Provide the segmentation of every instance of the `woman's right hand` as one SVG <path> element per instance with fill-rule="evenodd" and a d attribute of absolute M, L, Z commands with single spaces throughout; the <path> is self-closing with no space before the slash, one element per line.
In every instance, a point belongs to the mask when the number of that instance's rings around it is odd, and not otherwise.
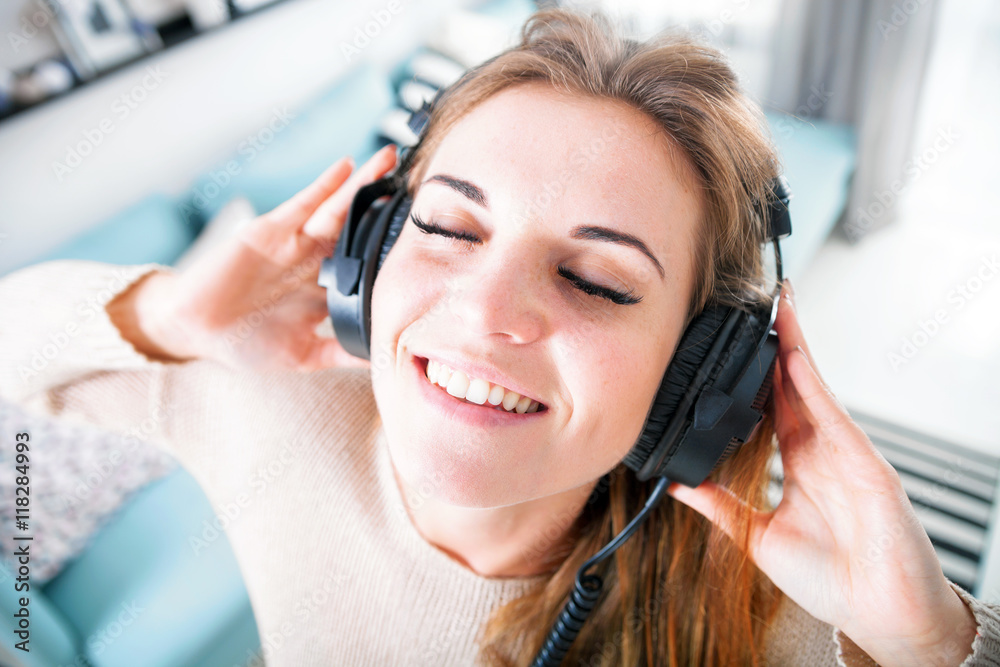
<path fill-rule="evenodd" d="M 362 366 L 368 363 L 348 354 L 334 338 L 317 335 L 316 326 L 327 317 L 326 289 L 316 284 L 322 259 L 331 255 L 357 189 L 385 175 L 395 164 L 395 148 L 390 145 L 379 151 L 353 175 L 351 158 L 344 158 L 327 169 L 315 182 L 273 210 L 254 219 L 215 251 L 206 254 L 181 273 L 158 271 L 147 275 L 108 305 L 108 312 L 115 324 L 137 349 L 151 357 L 172 360 L 208 358 L 233 366 L 263 370 L 288 369 L 309 371 L 336 366 Z"/>

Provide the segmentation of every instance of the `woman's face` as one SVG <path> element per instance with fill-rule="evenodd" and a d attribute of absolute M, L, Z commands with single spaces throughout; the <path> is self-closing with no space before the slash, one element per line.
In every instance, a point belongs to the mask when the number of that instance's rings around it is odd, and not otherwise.
<path fill-rule="evenodd" d="M 622 460 L 638 437 L 652 399 L 682 331 L 694 279 L 693 253 L 701 203 L 690 164 L 648 117 L 621 104 L 559 93 L 545 84 L 531 83 L 508 89 L 489 98 L 451 129 L 430 161 L 403 230 L 377 277 L 372 298 L 372 383 L 395 469 L 411 488 L 450 504 L 467 507 L 497 507 L 536 499 L 593 483 Z M 521 412 L 491 405 L 502 394 L 509 405 L 522 396 Z M 439 372 L 441 363 L 456 373 Z"/>

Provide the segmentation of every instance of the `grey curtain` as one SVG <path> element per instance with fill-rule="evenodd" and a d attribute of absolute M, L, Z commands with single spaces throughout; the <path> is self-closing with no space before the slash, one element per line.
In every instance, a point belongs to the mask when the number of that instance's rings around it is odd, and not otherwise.
<path fill-rule="evenodd" d="M 909 178 L 919 103 L 934 39 L 936 14 L 941 0 L 782 0 L 774 47 L 769 104 L 804 119 L 815 118 L 854 125 L 859 139 L 856 168 L 848 201 L 838 227 L 852 243 L 894 221 L 899 195 L 905 192 Z"/>

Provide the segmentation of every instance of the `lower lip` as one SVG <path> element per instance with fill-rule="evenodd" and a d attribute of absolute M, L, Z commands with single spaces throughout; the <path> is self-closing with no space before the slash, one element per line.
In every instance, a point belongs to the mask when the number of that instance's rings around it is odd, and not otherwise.
<path fill-rule="evenodd" d="M 430 382 L 426 375 L 427 360 L 423 358 L 413 357 L 413 365 L 419 390 L 426 400 L 444 412 L 447 418 L 462 422 L 474 426 L 492 427 L 501 426 L 511 426 L 530 423 L 546 414 L 547 410 L 531 413 L 507 412 L 488 403 L 480 405 L 456 398 L 446 392 L 444 388 Z"/>

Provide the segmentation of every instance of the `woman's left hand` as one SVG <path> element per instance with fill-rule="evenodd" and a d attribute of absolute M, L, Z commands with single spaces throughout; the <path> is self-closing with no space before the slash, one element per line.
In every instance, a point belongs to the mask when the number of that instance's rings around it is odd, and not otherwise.
<path fill-rule="evenodd" d="M 916 517 L 898 475 L 823 382 L 805 342 L 786 281 L 775 327 L 780 340 L 780 362 L 775 370 L 775 425 L 784 473 L 783 497 L 773 512 L 752 511 L 749 557 L 786 595 L 814 617 L 836 626 L 880 665 L 959 665 L 970 652 L 977 626 L 971 611 L 947 582 L 929 538 Z M 694 508 L 732 535 L 733 515 L 743 503 L 721 486 L 709 481 L 694 489 L 675 483 L 668 489 L 672 496 Z"/>

